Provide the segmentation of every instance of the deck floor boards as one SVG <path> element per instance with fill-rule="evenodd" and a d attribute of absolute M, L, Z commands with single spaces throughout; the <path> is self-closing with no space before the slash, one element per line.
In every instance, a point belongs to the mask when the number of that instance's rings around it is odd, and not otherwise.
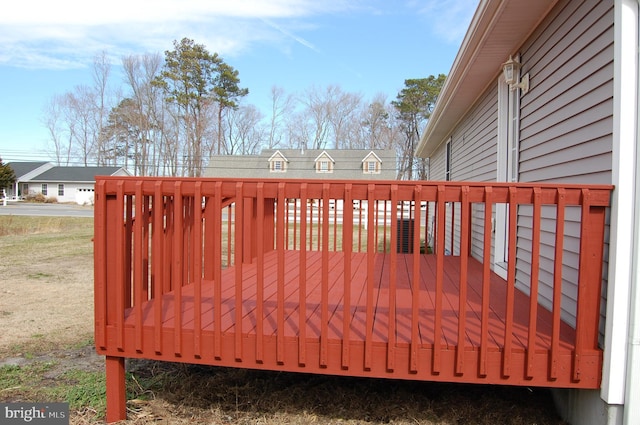
<path fill-rule="evenodd" d="M 410 344 L 412 332 L 411 316 L 414 285 L 412 281 L 414 255 L 410 254 L 397 254 L 395 282 L 390 281 L 392 254 L 375 254 L 373 279 L 371 283 L 373 294 L 368 294 L 367 281 L 367 253 L 351 253 L 350 306 L 344 306 L 344 254 L 340 252 L 328 253 L 328 270 L 324 271 L 329 277 L 326 293 L 328 297 L 326 336 L 330 341 L 341 341 L 343 336 L 343 322 L 347 309 L 350 322 L 350 341 L 365 341 L 367 324 L 366 299 L 370 296 L 374 299 L 372 339 L 374 343 L 387 343 L 389 339 L 390 301 L 390 284 L 395 285 L 395 344 Z M 279 260 L 275 252 L 264 256 L 263 307 L 263 336 L 274 336 L 278 334 L 278 286 L 283 287 L 284 337 L 298 337 L 300 333 L 300 298 L 305 299 L 305 335 L 307 339 L 319 339 L 322 331 L 322 254 L 315 251 L 306 252 L 306 270 L 300 271 L 301 251 L 286 251 L 284 260 Z M 250 264 L 225 269 L 222 273 L 221 328 L 225 333 L 236 333 L 236 307 L 242 308 L 241 333 L 249 335 L 257 333 L 257 261 Z M 444 258 L 446 272 L 443 278 L 441 344 L 450 349 L 458 347 L 460 264 L 460 257 L 448 256 Z M 436 259 L 435 255 L 420 255 L 419 310 L 418 328 L 419 344 L 430 345 L 434 344 Z M 468 268 L 464 349 L 476 350 L 481 344 L 482 291 L 482 272 L 480 263 L 470 258 Z M 488 324 L 488 350 L 498 350 L 503 347 L 505 338 L 506 282 L 492 272 L 490 280 L 490 308 Z M 527 341 L 529 297 L 516 289 L 512 342 L 515 351 L 524 351 Z M 201 301 L 201 321 L 203 331 L 213 331 L 215 318 L 214 307 L 214 281 L 204 279 L 202 283 Z M 538 317 L 536 338 L 536 350 L 548 350 L 551 344 L 551 313 L 538 304 Z M 185 329 L 194 329 L 194 283 L 182 286 L 182 324 Z M 163 328 L 173 329 L 175 302 L 174 291 L 163 295 Z M 571 350 L 575 331 L 562 322 L 560 337 L 560 350 Z M 152 300 L 143 307 L 143 327 L 153 327 Z M 235 300 L 237 273 L 241 273 L 243 301 Z M 133 326 L 135 311 L 129 310 L 126 323 Z M 306 294 L 301 294 L 300 280 L 304 273 Z M 278 285 L 278 276 L 284 276 L 284 285 Z"/>

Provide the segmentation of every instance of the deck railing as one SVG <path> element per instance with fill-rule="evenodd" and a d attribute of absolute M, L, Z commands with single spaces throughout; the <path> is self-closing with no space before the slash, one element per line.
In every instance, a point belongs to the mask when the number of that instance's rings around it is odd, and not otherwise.
<path fill-rule="evenodd" d="M 504 327 L 500 333 L 504 341 L 494 341 L 502 350 L 501 376 L 511 376 L 514 324 L 516 287 L 529 296 L 524 378 L 534 378 L 538 314 L 542 305 L 551 312 L 552 332 L 549 343 L 549 369 L 544 379 L 551 383 L 562 373 L 557 369 L 562 326 L 569 324 L 576 331 L 572 346 L 571 381 L 580 382 L 583 355 L 597 351 L 606 216 L 611 186 L 544 185 L 496 183 L 399 181 L 371 182 L 353 181 L 239 180 L 99 177 L 96 186 L 95 221 L 95 337 L 98 350 L 112 356 L 149 353 L 154 358 L 166 348 L 167 336 L 163 331 L 163 294 L 175 293 L 175 305 L 182 305 L 180 286 L 193 285 L 193 339 L 186 342 L 182 331 L 186 324 L 181 307 L 174 310 L 172 344 L 174 355 L 190 352 L 197 358 L 203 356 L 203 285 L 213 281 L 213 356 L 223 356 L 222 300 L 221 283 L 226 268 L 234 268 L 235 290 L 234 357 L 241 360 L 248 330 L 243 327 L 243 264 L 256 264 L 257 282 L 264 281 L 264 257 L 275 252 L 279 266 L 270 272 L 279 274 L 275 312 L 276 361 L 280 364 L 285 360 L 285 252 L 298 251 L 301 271 L 310 252 L 321 252 L 320 367 L 328 367 L 329 272 L 329 252 L 343 253 L 342 309 L 349 311 L 355 302 L 350 296 L 351 253 L 366 253 L 364 369 L 371 368 L 373 357 L 374 283 L 376 279 L 376 255 L 384 254 L 390 257 L 388 298 L 389 317 L 408 313 L 396 311 L 398 255 L 412 255 L 411 281 L 421 280 L 420 256 L 435 256 L 435 271 L 431 374 L 438 374 L 443 369 L 443 284 L 450 277 L 444 263 L 447 255 L 459 257 L 457 340 L 462 342 L 471 325 L 466 313 L 468 294 L 467 280 L 471 261 L 481 262 L 481 311 L 476 319 L 479 330 L 479 376 L 486 374 L 490 339 L 499 339 L 488 331 L 491 299 L 490 284 L 495 261 L 497 212 L 502 210 L 506 229 L 506 296 L 499 301 Z M 418 371 L 420 290 L 412 291 L 409 372 Z M 298 363 L 306 363 L 306 298 L 308 290 L 304 276 L 296 280 L 299 309 Z M 265 362 L 263 329 L 265 325 L 263 290 L 258 283 L 255 316 L 255 361 Z M 388 320 L 386 368 L 393 370 L 397 348 L 395 320 Z M 153 315 L 153 348 L 146 347 L 144 320 Z M 454 366 L 456 375 L 465 371 L 465 349 L 457 349 Z M 340 326 L 343 340 L 348 341 L 354 324 L 347 317 Z M 349 368 L 349 345 L 344 343 L 339 368 Z M 131 342 L 124 325 L 129 312 L 135 319 Z M 150 300 L 155 302 L 151 314 L 146 309 Z"/>

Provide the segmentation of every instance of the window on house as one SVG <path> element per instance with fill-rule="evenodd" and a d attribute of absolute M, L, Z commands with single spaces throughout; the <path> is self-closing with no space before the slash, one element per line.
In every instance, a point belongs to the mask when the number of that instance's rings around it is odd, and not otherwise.
<path fill-rule="evenodd" d="M 288 170 L 287 169 L 285 162 L 281 159 L 272 159 L 270 163 L 271 165 L 270 169 L 268 170 L 274 173 L 283 173 Z"/>
<path fill-rule="evenodd" d="M 445 173 L 445 180 L 450 182 L 451 178 L 451 161 L 452 163 L 451 156 L 451 139 L 448 140 L 446 144 Z"/>
<path fill-rule="evenodd" d="M 321 172 L 329 172 L 330 168 L 329 167 L 329 161 L 325 160 L 320 160 L 319 162 L 319 166 L 318 171 Z"/>
<path fill-rule="evenodd" d="M 58 196 L 64 196 L 64 184 L 58 184 Z"/>
<path fill-rule="evenodd" d="M 48 194 L 48 185 L 46 184 L 42 184 L 41 189 L 41 191 L 42 195 L 47 196 Z"/>
<path fill-rule="evenodd" d="M 368 174 L 374 174 L 379 172 L 379 166 L 377 162 L 378 161 L 367 161 L 364 168 L 364 172 Z"/>
<path fill-rule="evenodd" d="M 25 196 L 29 194 L 29 185 L 26 183 L 25 182 L 22 186 L 22 196 Z"/>

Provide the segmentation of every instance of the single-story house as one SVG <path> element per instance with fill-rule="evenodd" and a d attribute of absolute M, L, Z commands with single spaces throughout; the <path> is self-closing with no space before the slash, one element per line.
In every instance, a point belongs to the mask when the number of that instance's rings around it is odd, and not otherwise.
<path fill-rule="evenodd" d="M 395 152 L 391 150 L 332 149 L 322 150 L 312 149 L 308 150 L 292 149 L 265 149 L 258 155 L 228 155 L 212 156 L 203 174 L 208 177 L 278 178 L 297 179 L 363 179 L 392 180 L 396 178 L 397 171 L 396 156 Z"/>
<path fill-rule="evenodd" d="M 560 413 L 571 424 L 640 424 L 640 276 L 638 266 L 640 248 L 639 105 L 639 0 L 572 1 L 568 0 L 482 0 L 479 4 L 416 151 L 417 156 L 429 159 L 431 180 L 569 183 L 614 185 L 614 189 L 608 214 L 603 263 L 603 288 L 601 304 L 600 344 L 604 354 L 600 390 L 553 390 Z M 495 241 L 491 248 L 492 268 L 498 275 L 505 272 L 510 231 L 515 232 L 519 241 L 528 238 L 531 212 L 523 208 L 518 210 L 518 221 L 515 230 L 505 225 L 508 204 L 493 210 Z M 577 294 L 576 268 L 568 251 L 563 258 L 562 302 L 571 305 Z M 516 243 L 516 287 L 524 284 L 531 256 Z M 544 230 L 540 249 L 542 258 L 553 257 L 554 226 L 547 226 Z M 551 273 L 540 273 L 538 298 L 541 304 L 546 303 Z M 566 234 L 565 252 L 575 248 L 574 235 Z M 579 210 L 567 210 L 567 215 L 580 214 Z M 563 319 L 570 323 L 572 319 L 567 311 Z M 544 217 L 552 224 L 553 214 Z"/>
<path fill-rule="evenodd" d="M 77 166 L 55 166 L 49 162 L 11 162 L 7 164 L 13 169 L 16 176 L 16 181 L 13 186 L 7 190 L 7 199 L 20 199 L 30 195 L 41 194 L 48 198 L 55 198 L 59 202 L 73 202 L 81 205 L 88 204 L 93 204 L 94 194 L 95 176 L 99 175 L 114 176 L 125 176 L 131 174 L 122 167 L 103 167 L 91 166 L 87 167 Z"/>

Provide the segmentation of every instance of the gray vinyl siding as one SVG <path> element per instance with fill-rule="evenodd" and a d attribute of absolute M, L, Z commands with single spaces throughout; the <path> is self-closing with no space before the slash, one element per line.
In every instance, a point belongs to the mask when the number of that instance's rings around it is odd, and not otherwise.
<path fill-rule="evenodd" d="M 452 150 L 451 181 L 470 181 L 491 182 L 496 180 L 497 172 L 497 122 L 498 118 L 497 107 L 497 84 L 495 84 L 481 97 L 462 123 L 456 129 L 451 136 Z M 445 180 L 445 168 L 446 146 L 443 142 L 430 157 L 430 180 Z"/>
<path fill-rule="evenodd" d="M 611 184 L 613 111 L 613 2 L 560 0 L 519 51 L 523 67 L 520 75 L 530 74 L 530 91 L 520 97 L 518 180 L 522 182 L 556 182 L 595 184 Z M 497 85 L 493 83 L 452 133 L 452 180 L 495 181 L 497 177 L 497 142 L 498 92 Z M 563 237 L 562 318 L 574 326 L 577 294 L 580 225 L 580 209 L 572 206 L 565 211 L 567 221 Z M 539 303 L 551 306 L 555 236 L 555 207 L 545 206 L 542 210 Z M 531 274 L 532 207 L 522 205 L 518 211 L 516 278 L 518 287 L 528 294 Z M 431 157 L 435 179 L 444 179 L 444 161 L 445 151 L 444 144 Z M 479 258 L 483 256 L 481 234 L 474 231 L 472 243 L 472 254 Z M 475 227 L 482 223 L 484 213 L 482 205 L 474 205 L 473 219 Z M 605 244 L 605 260 L 609 248 Z M 603 315 L 606 303 L 601 303 Z M 606 277 L 606 261 L 603 272 Z"/>
<path fill-rule="evenodd" d="M 470 181 L 491 182 L 496 181 L 497 173 L 497 131 L 498 124 L 497 101 L 497 82 L 481 97 L 462 123 L 454 132 L 451 137 L 451 150 L 452 154 L 451 175 L 451 181 Z M 480 205 L 474 205 L 472 211 L 472 228 L 471 251 L 474 256 L 482 259 L 483 253 L 483 234 L 484 208 Z M 450 240 L 451 230 L 450 218 L 446 223 L 446 248 L 455 255 L 459 255 L 460 243 L 460 204 L 447 205 L 447 215 L 451 214 L 452 208 L 455 208 L 455 228 L 453 245 Z M 431 179 L 436 180 L 445 180 L 446 145 L 443 143 L 434 153 L 431 158 Z"/>
<path fill-rule="evenodd" d="M 473 109 L 467 119 L 457 128 L 452 137 L 453 143 L 452 180 L 491 182 L 495 181 L 497 176 L 497 122 L 498 118 L 497 107 L 497 82 L 486 92 Z"/>
<path fill-rule="evenodd" d="M 565 2 L 559 4 L 557 18 L 542 26 L 529 44 L 524 46 L 520 53 L 524 72 L 530 72 L 532 90 L 521 98 L 519 181 L 558 181 L 607 184 L 611 182 L 611 156 L 613 97 L 613 5 L 611 1 Z"/>
<path fill-rule="evenodd" d="M 565 0 L 560 2 L 521 49 L 522 74 L 529 72 L 531 83 L 530 93 L 521 96 L 520 121 L 519 182 L 560 182 L 594 184 L 611 184 L 613 109 L 613 1 L 594 1 L 578 2 Z M 567 223 L 564 237 L 562 303 L 563 319 L 573 325 L 575 321 L 580 235 L 580 208 L 574 207 L 566 210 Z M 555 208 L 545 207 L 543 213 L 541 244 L 539 302 L 544 305 L 551 306 L 553 277 L 550 272 L 554 254 L 555 236 Z M 527 292 L 531 273 L 531 208 L 521 207 L 519 211 L 517 252 L 517 281 L 520 288 Z"/>
<path fill-rule="evenodd" d="M 430 158 L 429 165 L 429 180 L 440 181 L 445 180 L 445 144 L 443 143 Z"/>

